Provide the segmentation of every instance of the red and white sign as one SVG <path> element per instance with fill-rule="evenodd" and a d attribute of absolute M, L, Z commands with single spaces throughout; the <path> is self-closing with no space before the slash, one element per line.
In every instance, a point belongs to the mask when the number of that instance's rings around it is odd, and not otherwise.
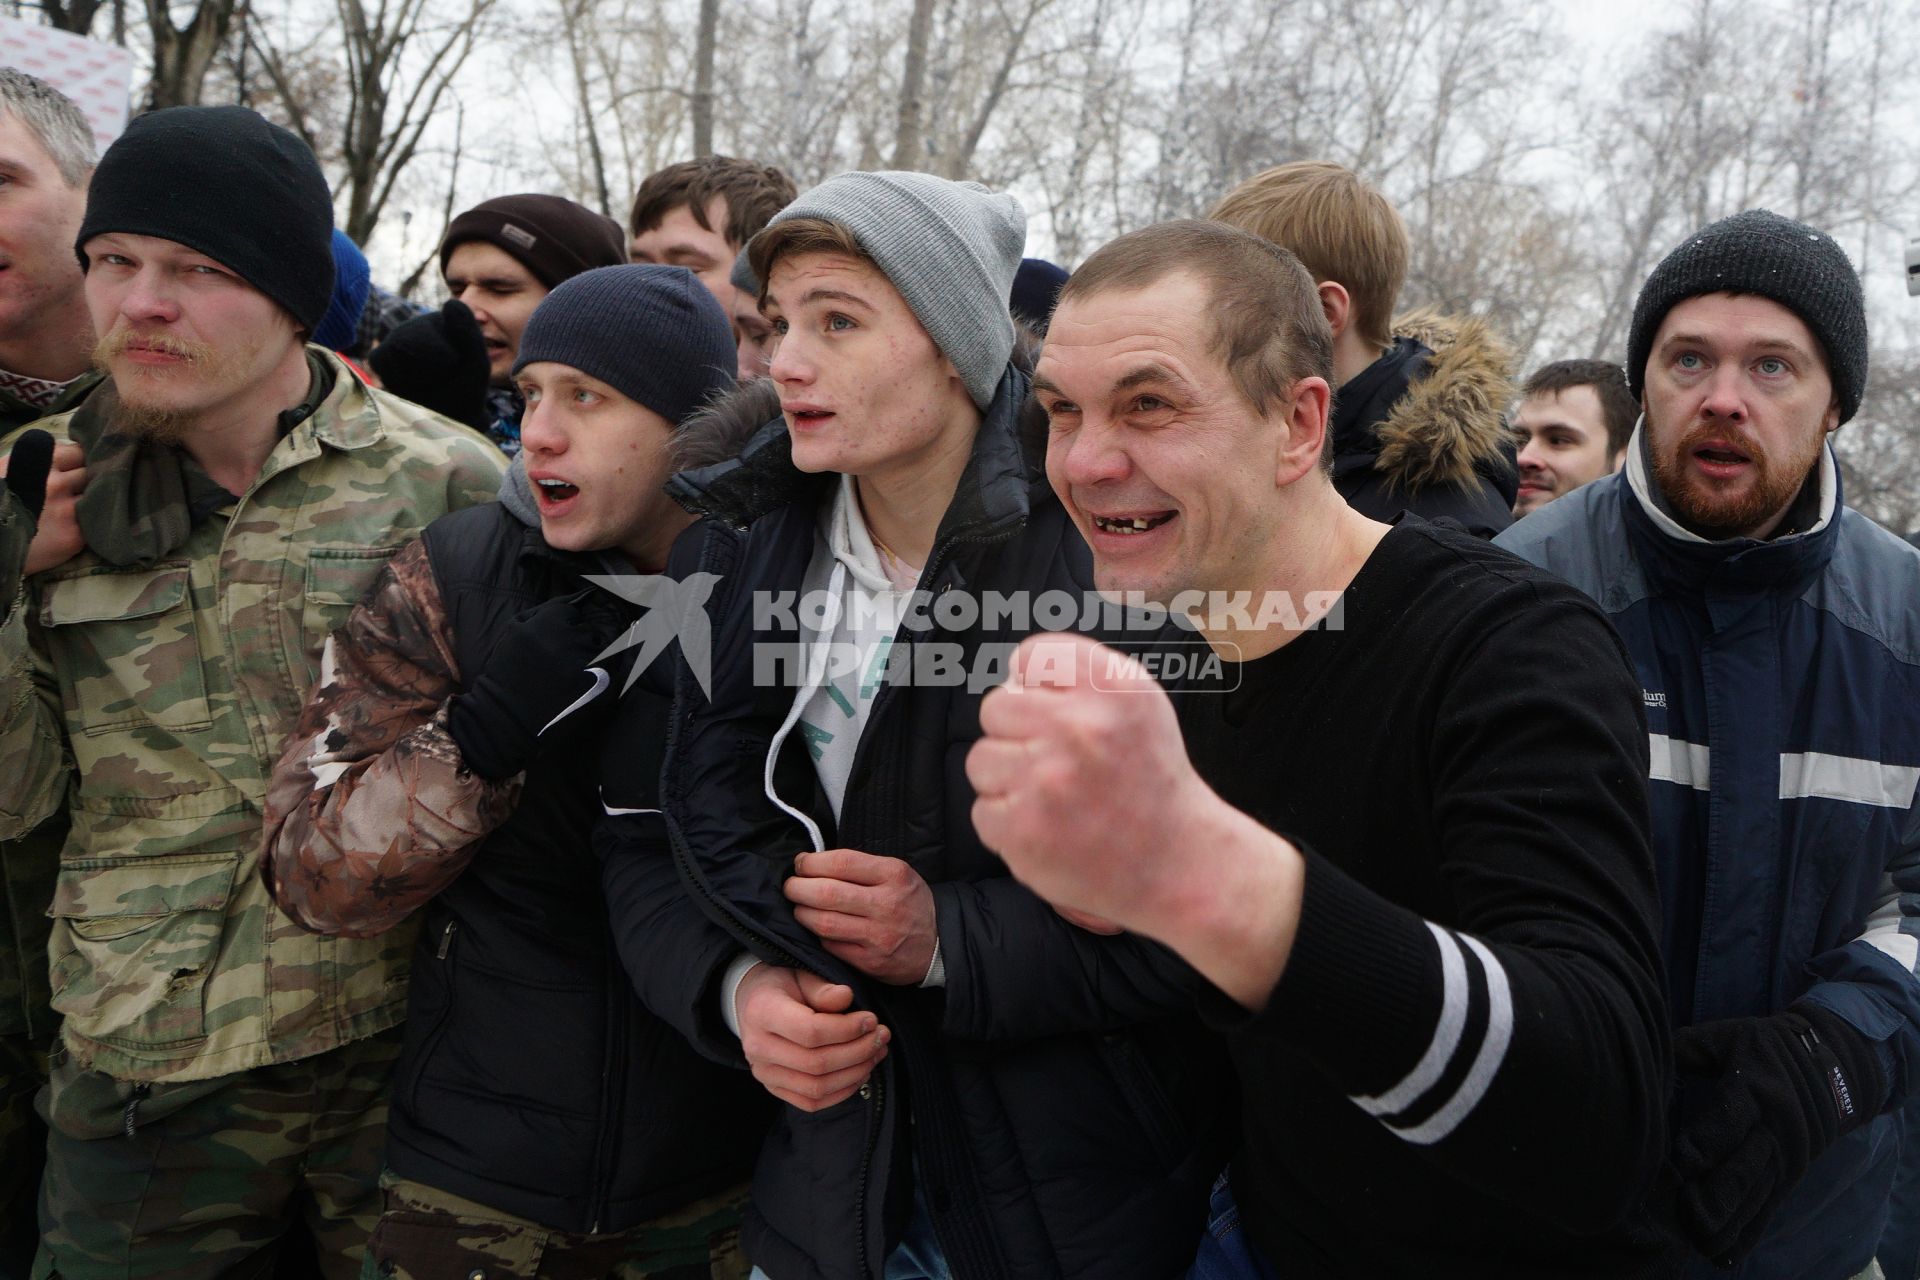
<path fill-rule="evenodd" d="M 99 149 L 103 151 L 123 131 L 128 120 L 132 54 L 123 48 L 13 18 L 0 17 L 0 66 L 11 66 L 45 81 L 73 100 L 83 111 L 92 125 Z"/>

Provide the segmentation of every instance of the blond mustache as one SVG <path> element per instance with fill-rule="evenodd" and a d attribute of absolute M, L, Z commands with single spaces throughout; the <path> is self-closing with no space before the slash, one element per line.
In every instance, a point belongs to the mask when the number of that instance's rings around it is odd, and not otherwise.
<path fill-rule="evenodd" d="M 162 333 L 141 333 L 123 328 L 113 330 L 99 341 L 94 352 L 95 363 L 103 363 L 123 353 L 135 343 L 144 348 L 158 351 L 192 362 L 202 362 L 212 354 L 211 349 L 205 345 Z"/>

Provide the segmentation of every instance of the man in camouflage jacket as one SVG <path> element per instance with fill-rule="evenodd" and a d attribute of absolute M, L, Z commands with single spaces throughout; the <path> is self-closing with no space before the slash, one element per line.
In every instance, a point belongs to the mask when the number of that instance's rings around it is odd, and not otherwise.
<path fill-rule="evenodd" d="M 72 822 L 54 890 L 49 979 L 64 1031 L 42 1107 L 51 1129 L 37 1276 L 204 1276 L 264 1267 L 290 1223 L 304 1217 L 328 1278 L 354 1275 L 376 1210 L 386 1088 L 404 1009 L 408 940 L 397 933 L 369 942 L 312 936 L 275 909 L 257 872 L 266 777 L 318 671 L 320 648 L 388 558 L 441 513 L 490 499 L 500 475 L 499 457 L 474 433 L 362 385 L 337 358 L 303 343 L 331 296 L 330 196 L 313 154 L 291 135 L 241 108 L 176 108 L 139 117 L 99 162 L 77 244 L 107 380 L 79 411 L 40 422 L 56 439 L 44 512 L 10 492 L 0 519 L 0 840 L 13 839 L 64 809 Z"/>

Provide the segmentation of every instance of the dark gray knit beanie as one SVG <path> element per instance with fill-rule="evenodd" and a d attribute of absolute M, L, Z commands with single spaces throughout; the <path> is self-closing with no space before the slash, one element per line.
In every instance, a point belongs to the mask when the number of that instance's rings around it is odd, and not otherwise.
<path fill-rule="evenodd" d="M 635 264 L 590 269 L 562 282 L 541 301 L 522 333 L 514 374 L 535 362 L 550 361 L 571 367 L 610 386 L 677 426 L 711 397 L 732 387 L 737 357 L 728 318 L 708 291 L 686 267 Z"/>
<path fill-rule="evenodd" d="M 770 221 L 769 227 L 794 218 L 822 219 L 843 224 L 902 297 L 943 354 L 954 364 L 976 406 L 984 410 L 991 402 L 1012 350 L 1014 334 L 1007 298 L 1024 250 L 1027 218 L 1017 198 L 982 186 L 909 171 L 845 172 L 805 192 Z M 744 256 L 732 276 L 736 280 L 754 275 Z"/>
<path fill-rule="evenodd" d="M 1668 311 L 1687 298 L 1722 291 L 1763 296 L 1798 314 L 1823 346 L 1842 423 L 1854 416 L 1866 386 L 1868 371 L 1868 339 L 1863 295 L 1858 276 L 1844 250 L 1829 237 L 1804 224 L 1761 209 L 1742 212 L 1709 225 L 1672 251 L 1652 272 L 1638 297 L 1630 329 L 1626 370 L 1629 386 L 1637 400 L 1643 395 L 1646 368 L 1654 338 Z"/>
<path fill-rule="evenodd" d="M 144 235 L 179 243 L 214 260 L 281 305 L 311 334 L 329 309 L 335 281 L 332 196 L 320 166 L 305 142 L 251 110 L 236 106 L 183 106 L 149 112 L 136 117 L 104 153 L 90 181 L 87 205 L 74 246 L 84 269 L 88 262 L 84 245 L 97 234 L 114 233 Z"/>

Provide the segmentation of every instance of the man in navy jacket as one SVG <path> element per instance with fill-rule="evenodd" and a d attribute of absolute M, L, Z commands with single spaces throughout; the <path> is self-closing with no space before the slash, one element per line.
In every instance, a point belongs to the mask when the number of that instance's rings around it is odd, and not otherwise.
<path fill-rule="evenodd" d="M 1663 943 L 1679 1067 L 1672 1158 L 1681 1181 L 1678 1224 L 1697 1252 L 1690 1275 L 1737 1264 L 1739 1277 L 1841 1280 L 1871 1264 L 1900 1155 L 1897 1117 L 1920 1063 L 1920 807 L 1920 553 L 1845 505 L 1828 436 L 1857 411 L 1867 373 L 1867 333 L 1860 283 L 1844 252 L 1825 234 L 1762 210 L 1709 225 L 1668 256 L 1650 276 L 1635 307 L 1626 373 L 1643 409 L 1624 472 L 1590 485 L 1501 535 L 1496 543 L 1568 579 L 1597 599 L 1624 637 L 1641 680 L 1650 733 L 1653 833 L 1665 921 Z"/>

